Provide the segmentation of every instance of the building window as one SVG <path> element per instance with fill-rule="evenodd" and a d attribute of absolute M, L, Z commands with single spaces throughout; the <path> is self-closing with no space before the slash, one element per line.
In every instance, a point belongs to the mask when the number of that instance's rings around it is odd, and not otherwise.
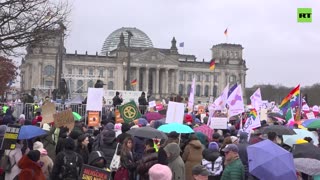
<path fill-rule="evenodd" d="M 79 69 L 79 75 L 83 75 L 83 69 Z"/>
<path fill-rule="evenodd" d="M 218 80 L 218 76 L 216 75 L 214 75 L 214 82 L 217 82 Z"/>
<path fill-rule="evenodd" d="M 200 96 L 200 92 L 201 88 L 200 85 L 197 85 L 196 88 L 196 96 Z"/>
<path fill-rule="evenodd" d="M 47 65 L 46 67 L 45 65 L 44 71 L 44 75 L 51 76 L 53 76 L 55 74 L 55 70 L 53 66 L 51 65 Z"/>
<path fill-rule="evenodd" d="M 184 80 L 184 73 L 185 72 L 181 71 L 179 73 L 179 80 L 182 81 Z"/>
<path fill-rule="evenodd" d="M 104 76 L 104 72 L 103 69 L 100 69 L 99 72 L 99 76 L 102 77 Z"/>
<path fill-rule="evenodd" d="M 113 83 L 114 82 L 110 81 L 108 83 L 108 90 L 113 90 Z"/>
<path fill-rule="evenodd" d="M 207 97 L 209 96 L 209 86 L 207 85 L 206 84 L 205 89 L 204 95 Z"/>
<path fill-rule="evenodd" d="M 190 83 L 187 87 L 187 95 L 189 95 L 191 90 L 191 85 Z"/>
<path fill-rule="evenodd" d="M 197 74 L 196 78 L 197 76 L 196 81 L 199 81 L 197 82 L 201 81 L 201 74 Z"/>
<path fill-rule="evenodd" d="M 77 91 L 78 93 L 82 93 L 83 91 L 83 81 L 82 80 L 78 80 L 77 83 Z"/>
<path fill-rule="evenodd" d="M 188 81 L 192 81 L 192 73 L 188 73 Z"/>
<path fill-rule="evenodd" d="M 68 68 L 68 74 L 72 74 L 72 68 Z"/>
<path fill-rule="evenodd" d="M 217 86 L 215 84 L 213 87 L 213 97 L 217 97 Z"/>
<path fill-rule="evenodd" d="M 183 84 L 179 84 L 179 93 L 178 91 L 179 95 L 181 95 L 182 96 L 184 91 L 184 87 Z"/>
<path fill-rule="evenodd" d="M 229 82 L 230 84 L 234 84 L 236 81 L 236 76 L 235 75 L 231 75 L 230 77 L 229 75 Z"/>
<path fill-rule="evenodd" d="M 210 81 L 210 76 L 209 75 L 205 75 L 205 81 L 208 82 Z"/>
<path fill-rule="evenodd" d="M 93 69 L 91 68 L 89 68 L 89 75 L 93 75 Z"/>
<path fill-rule="evenodd" d="M 45 85 L 46 87 L 50 87 L 53 86 L 53 81 L 45 81 Z"/>
<path fill-rule="evenodd" d="M 88 88 L 92 88 L 93 86 L 93 81 L 91 79 L 88 83 Z"/>
<path fill-rule="evenodd" d="M 108 76 L 109 78 L 113 78 L 113 73 L 114 75 L 113 69 L 109 69 L 108 72 Z M 133 73 L 133 72 L 132 71 L 132 73 Z"/>

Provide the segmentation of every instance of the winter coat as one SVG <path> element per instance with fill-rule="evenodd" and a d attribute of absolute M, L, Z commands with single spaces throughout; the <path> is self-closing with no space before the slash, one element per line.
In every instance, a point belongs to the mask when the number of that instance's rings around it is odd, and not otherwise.
<path fill-rule="evenodd" d="M 202 159 L 203 159 L 202 155 L 203 147 L 200 141 L 198 140 L 191 140 L 186 146 L 183 153 L 182 158 L 184 160 L 185 164 L 186 180 L 193 180 L 192 172 L 192 168 L 196 165 L 201 164 Z"/>
<path fill-rule="evenodd" d="M 143 105 L 141 106 L 148 105 L 148 103 L 145 97 L 146 96 L 140 96 L 138 99 L 139 104 L 140 106 Z"/>
<path fill-rule="evenodd" d="M 125 153 L 121 152 L 120 161 L 120 166 L 123 167 L 127 169 L 129 173 L 129 180 L 133 180 L 137 179 L 135 177 L 136 164 L 135 161 L 135 159 L 136 161 L 134 152 L 130 153 Z"/>
<path fill-rule="evenodd" d="M 7 109 L 7 110 L 4 117 L 3 118 L 2 123 L 3 125 L 14 124 L 15 123 L 15 119 L 12 114 L 12 111 L 9 109 Z"/>
<path fill-rule="evenodd" d="M 80 146 L 77 146 L 76 150 L 74 151 L 76 152 L 82 157 L 84 165 L 85 164 L 89 163 L 88 162 L 89 152 L 87 147 L 84 147 L 84 148 Z"/>
<path fill-rule="evenodd" d="M 53 160 L 51 161 L 55 161 L 56 153 L 56 144 L 54 140 L 54 136 L 55 137 L 53 134 L 55 130 L 55 128 L 51 128 L 51 130 L 47 132 L 49 133 L 41 138 L 41 142 L 43 143 L 44 149 L 46 149 L 49 157 Z"/>
<path fill-rule="evenodd" d="M 220 154 L 218 150 L 205 149 L 202 153 L 203 157 L 202 162 L 201 164 L 206 167 L 206 168 L 210 174 L 209 176 L 209 180 L 213 180 L 220 179 L 223 169 L 223 158 Z"/>
<path fill-rule="evenodd" d="M 122 101 L 123 103 L 123 98 L 122 100 L 119 96 L 115 96 L 113 99 L 113 106 L 116 107 L 117 105 L 121 105 Z"/>
<path fill-rule="evenodd" d="M 77 157 L 78 155 L 77 167 L 79 171 L 78 170 L 78 175 L 79 175 L 83 164 L 83 160 L 81 156 L 79 154 L 73 151 L 68 150 L 64 150 L 66 151 L 63 151 L 58 154 L 57 153 L 56 159 L 54 163 L 54 164 L 51 175 L 51 179 L 54 180 L 64 180 L 58 176 L 61 174 L 63 165 L 64 165 L 64 156 L 73 156 L 74 154 L 74 152 Z"/>
<path fill-rule="evenodd" d="M 98 161 L 102 159 L 106 162 L 105 156 L 103 152 L 101 151 L 93 151 L 89 154 L 88 165 L 95 166 L 95 163 Z M 109 168 L 108 166 L 107 168 Z"/>
<path fill-rule="evenodd" d="M 108 167 L 109 168 L 113 157 L 117 146 L 117 141 L 116 143 L 115 138 L 113 141 L 109 142 L 104 142 L 103 144 L 102 139 L 100 139 L 100 142 L 96 142 L 95 146 L 94 144 L 94 149 L 92 150 L 97 151 L 102 151 L 104 155 L 104 157 L 106 160 L 106 167 Z M 118 150 L 120 147 L 119 145 Z"/>
<path fill-rule="evenodd" d="M 164 147 L 160 147 L 158 151 L 158 163 L 164 165 L 168 165 L 167 155 L 164 149 Z"/>
<path fill-rule="evenodd" d="M 141 159 L 143 154 L 144 154 L 145 145 L 144 140 L 144 138 L 136 137 L 134 137 L 134 152 L 137 159 Z"/>
<path fill-rule="evenodd" d="M 122 144 L 125 138 L 130 137 L 131 137 L 131 135 L 127 133 L 121 133 L 118 137 L 117 135 L 116 141 L 120 143 L 121 144 Z"/>
<path fill-rule="evenodd" d="M 143 155 L 141 160 L 138 161 L 137 171 L 140 176 L 140 180 L 149 180 L 148 170 L 149 172 L 149 170 L 153 165 L 158 163 L 158 154 L 155 150 L 154 148 L 151 149 L 146 151 L 144 155 Z"/>
<path fill-rule="evenodd" d="M 20 172 L 22 170 L 18 167 L 18 163 L 22 156 L 22 150 L 21 152 L 22 145 L 18 144 L 16 144 L 16 148 L 13 150 L 7 150 L 6 149 L 5 154 L 9 156 L 10 160 L 11 166 L 14 166 L 11 168 L 11 172 L 6 172 L 5 175 L 5 180 L 10 180 L 17 176 Z"/>
<path fill-rule="evenodd" d="M 235 160 L 234 160 L 231 162 L 226 166 L 221 178 L 221 180 L 243 180 L 245 179 L 244 174 L 244 168 L 242 163 L 240 159 L 239 158 Z"/>
<path fill-rule="evenodd" d="M 171 170 L 172 172 L 172 180 L 185 180 L 185 174 L 186 176 L 185 169 L 185 165 L 181 157 L 180 156 L 180 148 L 178 144 L 174 143 L 169 143 L 169 144 L 165 146 L 164 150 L 168 153 L 170 153 L 170 157 L 168 157 L 168 166 Z"/>
<path fill-rule="evenodd" d="M 20 174 L 18 176 L 19 180 L 46 180 L 46 179 L 39 164 L 35 162 L 28 158 L 28 156 L 24 155 L 20 160 L 18 163 L 18 166 L 21 170 Z"/>
<path fill-rule="evenodd" d="M 41 155 L 40 156 L 40 160 L 39 162 L 43 173 L 47 180 L 50 176 L 53 168 L 53 162 L 52 160 L 48 155 L 46 150 L 40 151 Z"/>

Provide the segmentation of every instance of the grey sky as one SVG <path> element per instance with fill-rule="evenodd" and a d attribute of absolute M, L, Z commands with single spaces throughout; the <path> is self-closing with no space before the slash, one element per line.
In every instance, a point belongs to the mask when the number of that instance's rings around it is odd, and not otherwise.
<path fill-rule="evenodd" d="M 319 82 L 320 56 L 320 0 L 214 0 L 89 0 L 73 0 L 69 2 L 72 6 L 70 30 L 66 43 L 67 52 L 72 53 L 76 50 L 83 55 L 87 50 L 89 54 L 95 54 L 96 51 L 100 52 L 105 38 L 112 32 L 121 27 L 136 27 L 146 33 L 151 39 L 155 47 L 169 48 L 171 39 L 174 35 L 178 42 L 185 42 L 185 49 L 179 48 L 179 53 L 194 54 L 200 61 L 204 58 L 209 62 L 211 54 L 210 49 L 212 45 L 227 42 L 223 32 L 228 26 L 228 43 L 242 44 L 244 48 L 244 58 L 249 69 L 247 73 L 247 87 L 260 83 L 282 84 L 293 87 L 299 83 L 303 86 Z M 297 8 L 313 7 L 313 23 L 297 23 Z"/>

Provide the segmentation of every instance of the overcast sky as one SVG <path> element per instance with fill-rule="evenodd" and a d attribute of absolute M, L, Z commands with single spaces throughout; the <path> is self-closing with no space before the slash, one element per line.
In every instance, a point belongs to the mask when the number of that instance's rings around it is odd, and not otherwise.
<path fill-rule="evenodd" d="M 262 83 L 280 84 L 288 86 L 294 86 L 300 83 L 302 86 L 314 84 L 319 82 L 320 62 L 320 0 L 314 0 L 187 0 L 71 0 L 72 10 L 70 20 L 69 35 L 66 41 L 67 52 L 72 54 L 76 50 L 83 55 L 87 50 L 89 54 L 95 54 L 96 51 L 100 52 L 105 38 L 116 29 L 123 27 L 135 27 L 145 32 L 152 40 L 154 47 L 165 48 L 170 48 L 170 41 L 174 35 L 177 41 L 185 44 L 184 49 L 179 49 L 179 53 L 194 54 L 200 61 L 204 58 L 209 62 L 211 54 L 210 49 L 213 45 L 227 42 L 223 32 L 228 27 L 228 43 L 242 44 L 244 48 L 243 56 L 247 63 L 247 87 Z M 297 8 L 313 8 L 313 23 L 297 23 Z"/>

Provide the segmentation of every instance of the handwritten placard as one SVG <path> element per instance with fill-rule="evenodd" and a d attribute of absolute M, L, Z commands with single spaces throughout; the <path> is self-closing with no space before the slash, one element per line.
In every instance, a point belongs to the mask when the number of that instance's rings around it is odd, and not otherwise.
<path fill-rule="evenodd" d="M 42 125 L 44 123 L 50 123 L 54 121 L 53 114 L 57 113 L 56 112 L 56 108 L 54 103 L 48 102 L 49 103 L 45 103 L 42 107 L 42 123 L 41 121 Z"/>
<path fill-rule="evenodd" d="M 179 103 L 171 101 L 169 101 L 168 108 L 166 116 L 166 123 L 172 123 L 174 122 L 183 124 L 184 110 L 184 105 L 183 103 Z"/>
<path fill-rule="evenodd" d="M 210 128 L 215 129 L 227 129 L 228 118 L 213 117 L 209 120 L 211 121 L 210 124 Z"/>
<path fill-rule="evenodd" d="M 71 109 L 69 109 L 67 110 L 56 113 L 53 115 L 54 121 L 54 126 L 58 128 L 63 126 L 64 127 L 68 127 L 70 132 L 74 127 L 75 122 L 74 119 Z"/>

